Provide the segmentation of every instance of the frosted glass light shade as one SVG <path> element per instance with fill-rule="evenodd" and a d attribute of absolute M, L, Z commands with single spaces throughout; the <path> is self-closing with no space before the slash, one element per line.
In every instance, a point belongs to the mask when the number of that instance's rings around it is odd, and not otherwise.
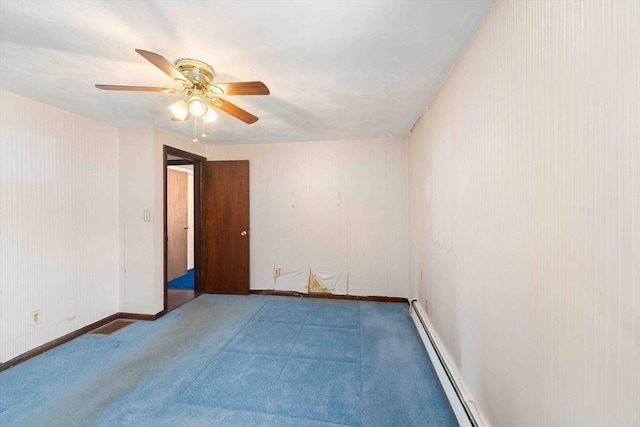
<path fill-rule="evenodd" d="M 189 112 L 189 110 L 186 101 L 182 100 L 172 104 L 168 107 L 173 114 L 173 119 L 181 121 L 185 120 Z"/>
<path fill-rule="evenodd" d="M 213 108 L 208 108 L 208 110 L 204 116 L 202 118 L 204 123 L 210 123 L 214 121 L 218 118 L 218 114 L 216 112 Z"/>
<path fill-rule="evenodd" d="M 188 111 L 192 114 L 200 117 L 206 114 L 208 109 L 206 103 L 200 98 L 195 96 L 189 99 L 188 106 Z"/>

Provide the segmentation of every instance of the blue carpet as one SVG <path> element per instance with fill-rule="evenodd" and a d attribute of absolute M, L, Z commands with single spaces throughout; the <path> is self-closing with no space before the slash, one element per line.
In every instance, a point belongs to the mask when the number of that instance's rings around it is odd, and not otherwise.
<path fill-rule="evenodd" d="M 0 373 L 0 425 L 5 426 L 296 426 L 456 426 L 456 422 L 408 315 L 406 304 L 321 300 L 253 295 L 248 296 L 202 295 L 154 322 L 139 321 L 109 336 L 88 334 Z"/>
<path fill-rule="evenodd" d="M 179 277 L 172 280 L 167 283 L 167 288 L 182 289 L 194 289 L 194 269 L 189 269 L 185 275 Z"/>

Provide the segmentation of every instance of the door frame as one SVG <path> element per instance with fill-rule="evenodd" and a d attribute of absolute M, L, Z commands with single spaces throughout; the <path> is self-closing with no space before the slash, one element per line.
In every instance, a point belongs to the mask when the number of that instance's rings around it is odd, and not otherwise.
<path fill-rule="evenodd" d="M 164 236 L 163 243 L 163 248 L 164 301 L 164 313 L 167 313 L 168 291 L 167 273 L 168 249 L 167 239 L 168 235 L 167 210 L 167 167 L 171 165 L 193 165 L 194 181 L 194 261 L 194 292 L 196 296 L 202 294 L 202 288 L 201 277 L 202 273 L 201 264 L 201 251 L 202 247 L 201 238 L 202 233 L 201 210 L 202 162 L 207 160 L 205 157 L 184 151 L 167 145 L 163 145 L 163 232 Z M 168 160 L 170 155 L 180 158 L 180 160 Z"/>

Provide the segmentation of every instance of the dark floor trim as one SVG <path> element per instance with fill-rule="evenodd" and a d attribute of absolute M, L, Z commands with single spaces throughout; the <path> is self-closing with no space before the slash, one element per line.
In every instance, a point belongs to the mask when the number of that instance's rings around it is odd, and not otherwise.
<path fill-rule="evenodd" d="M 114 314 L 109 316 L 70 333 L 42 345 L 26 352 L 6 362 L 0 364 L 0 372 L 1 372 L 8 368 L 16 365 L 47 351 L 67 342 L 95 329 L 98 328 L 119 318 L 119 313 Z"/>
<path fill-rule="evenodd" d="M 104 318 L 84 327 L 58 338 L 26 352 L 4 363 L 0 363 L 0 372 L 74 339 L 117 319 L 128 319 L 148 321 L 153 321 L 163 316 L 166 312 L 162 311 L 154 315 L 146 314 L 119 312 Z M 409 303 L 408 299 L 400 297 L 370 296 L 339 295 L 323 293 L 311 293 L 307 294 L 293 291 L 261 290 L 251 290 L 250 293 L 255 294 L 296 297 L 367 301 L 401 303 Z"/>
<path fill-rule="evenodd" d="M 280 296 L 308 297 L 309 298 L 338 299 L 345 300 L 356 300 L 380 302 L 384 302 L 403 303 L 408 304 L 409 302 L 407 298 L 397 297 L 375 296 L 340 295 L 324 293 L 302 293 L 294 291 L 261 290 L 250 290 L 251 294 L 271 295 Z"/>
<path fill-rule="evenodd" d="M 129 319 L 153 321 L 162 316 L 165 312 L 160 312 L 154 315 L 118 312 L 65 335 L 26 352 L 6 362 L 0 364 L 0 372 L 34 357 L 87 333 L 93 330 L 101 327 L 117 319 Z"/>
<path fill-rule="evenodd" d="M 123 312 L 117 313 L 119 314 L 119 318 L 124 319 L 143 320 L 148 321 L 152 321 L 156 320 L 161 317 L 165 314 L 164 311 L 160 311 L 162 312 L 159 312 L 154 315 L 134 313 L 129 313 Z"/>

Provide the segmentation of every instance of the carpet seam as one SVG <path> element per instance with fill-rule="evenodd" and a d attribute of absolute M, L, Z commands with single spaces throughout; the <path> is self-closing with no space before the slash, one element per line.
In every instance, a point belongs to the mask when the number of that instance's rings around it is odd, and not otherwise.
<path fill-rule="evenodd" d="M 317 361 L 324 361 L 345 363 L 356 364 L 361 363 L 358 361 L 353 361 L 337 359 L 319 358 L 308 357 L 300 356 L 294 356 L 280 355 L 265 353 L 254 353 L 238 351 L 230 350 L 224 350 L 223 353 L 242 355 L 248 355 L 265 356 L 285 358 Z"/>
<path fill-rule="evenodd" d="M 254 314 L 238 331 L 233 337 L 228 340 L 225 344 L 211 359 L 193 379 L 187 384 L 183 388 L 174 400 L 174 402 L 177 402 L 191 385 L 200 378 L 207 369 L 226 348 L 246 327 L 253 319 L 264 307 L 269 301 L 267 299 L 262 305 Z"/>
<path fill-rule="evenodd" d="M 200 407 L 209 408 L 215 408 L 224 410 L 229 411 L 246 413 L 250 414 L 254 414 L 265 415 L 281 418 L 293 420 L 299 420 L 312 421 L 330 425 L 338 427 L 360 427 L 356 424 L 350 424 L 336 423 L 328 421 L 315 418 L 306 418 L 291 416 L 283 416 L 275 413 L 254 411 L 242 409 L 238 409 L 222 406 L 218 406 L 212 407 L 199 404 L 195 404 L 183 402 L 178 402 L 178 404 L 183 405 Z"/>
<path fill-rule="evenodd" d="M 111 426 L 123 425 L 280 426 L 352 427 L 429 425 L 452 426 L 457 424 L 415 327 L 404 309 L 399 317 L 400 304 L 360 301 L 337 306 L 333 300 L 319 300 L 310 305 L 290 297 L 203 295 L 198 299 L 156 322 L 140 321 L 111 335 L 84 335 L 15 369 L 0 373 L 0 389 L 7 385 L 7 394 L 0 393 L 0 415 L 0 425 L 80 425 Z M 291 361 L 295 362 L 282 380 L 282 376 Z M 296 323 L 268 321 L 290 319 Z M 301 339 L 301 347 L 293 353 Z M 363 393 L 366 380 L 367 396 Z M 292 334 L 294 326 L 300 329 Z"/>
<path fill-rule="evenodd" d="M 351 327 L 331 326 L 315 324 L 310 324 L 304 323 L 301 325 L 305 326 L 309 326 L 325 328 L 330 328 L 348 330 L 358 330 L 359 328 L 360 327 L 356 327 L 350 328 Z M 282 324 L 298 324 L 300 323 L 288 322 L 281 321 L 259 320 L 254 321 L 257 322 L 267 323 Z"/>
<path fill-rule="evenodd" d="M 318 325 L 314 324 L 305 324 L 302 326 L 308 326 L 321 328 L 330 329 L 336 329 L 345 330 L 358 331 L 359 329 L 359 327 L 350 328 L 337 326 Z"/>
<path fill-rule="evenodd" d="M 202 370 L 180 393 L 174 403 L 180 403 L 179 401 L 188 388 L 192 384 L 199 379 L 204 372 L 215 360 L 221 353 L 233 353 L 233 351 L 226 350 L 229 344 L 245 329 L 270 301 L 266 301 L 260 308 L 243 326 L 221 349 Z M 295 341 L 291 348 L 279 375 L 277 379 L 279 381 L 282 374 L 288 363 L 292 351 L 295 346 L 302 331 L 304 324 L 310 313 L 306 313 L 305 320 L 301 324 Z M 293 419 L 308 420 L 326 423 L 326 420 L 322 420 L 313 418 L 304 418 L 292 417 Z M 361 424 L 361 415 L 359 424 L 335 424 L 336 426 L 357 427 Z M 217 406 L 217 407 L 229 410 L 237 410 L 233 408 L 222 406 Z M 344 363 L 349 363 L 354 364 L 359 362 L 338 361 Z M 266 356 L 279 357 L 286 357 L 284 356 L 280 356 L 268 355 Z M 279 416 L 278 414 L 269 413 L 270 415 Z M 246 411 L 252 413 L 264 413 L 262 412 L 256 412 Z M 295 357 L 293 358 L 304 359 L 300 357 Z M 323 360 L 321 359 L 309 359 L 312 360 Z M 250 353 L 239 353 L 242 354 L 252 354 Z M 336 360 L 327 360 L 330 361 L 336 362 Z"/>
<path fill-rule="evenodd" d="M 284 370 L 288 364 L 291 354 L 297 343 L 301 333 L 304 327 L 304 323 L 308 317 L 310 313 L 308 312 L 304 320 L 300 325 L 300 328 L 296 336 L 296 339 L 291 347 L 287 356 L 287 358 L 278 376 L 277 381 L 280 381 L 281 376 L 284 371 Z"/>

